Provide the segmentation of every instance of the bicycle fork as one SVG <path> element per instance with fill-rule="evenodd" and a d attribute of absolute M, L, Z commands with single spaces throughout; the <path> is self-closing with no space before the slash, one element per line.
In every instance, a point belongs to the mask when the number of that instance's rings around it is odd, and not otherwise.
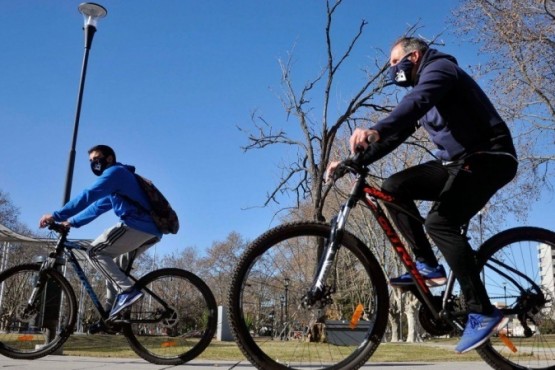
<path fill-rule="evenodd" d="M 51 267 L 52 263 L 48 260 L 41 263 L 41 267 L 36 277 L 35 283 L 30 295 L 26 303 L 27 303 L 25 307 L 21 307 L 18 313 L 18 319 L 23 322 L 29 322 L 34 319 L 38 312 L 40 308 L 36 306 L 40 302 L 40 298 L 42 294 L 43 294 L 47 284 L 48 278 L 46 271 Z"/>
<path fill-rule="evenodd" d="M 329 296 L 333 293 L 335 288 L 324 284 L 327 278 L 331 272 L 334 259 L 339 248 L 343 230 L 344 230 L 351 208 L 348 203 L 342 206 L 340 212 L 331 220 L 331 229 L 329 237 L 324 245 L 320 244 L 318 249 L 319 261 L 314 280 L 308 293 L 303 297 L 302 302 L 303 306 L 307 307 L 311 307 L 318 303 L 320 308 L 331 302 Z"/>

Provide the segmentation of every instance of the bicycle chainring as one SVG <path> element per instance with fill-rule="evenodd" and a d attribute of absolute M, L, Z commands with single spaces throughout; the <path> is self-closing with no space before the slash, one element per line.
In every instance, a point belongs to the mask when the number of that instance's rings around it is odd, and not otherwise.
<path fill-rule="evenodd" d="M 431 311 L 425 305 L 421 305 L 419 309 L 418 314 L 419 321 L 423 329 L 428 333 L 433 336 L 443 336 L 452 333 L 454 330 L 452 326 L 448 322 L 441 318 L 435 318 Z M 442 297 L 434 297 L 434 302 L 436 307 L 441 307 L 442 301 Z"/>

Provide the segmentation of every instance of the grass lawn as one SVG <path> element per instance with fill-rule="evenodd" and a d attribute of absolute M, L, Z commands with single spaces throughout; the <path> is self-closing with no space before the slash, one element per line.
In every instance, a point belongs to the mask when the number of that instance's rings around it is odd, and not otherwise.
<path fill-rule="evenodd" d="M 433 342 L 417 343 L 382 343 L 371 358 L 369 362 L 396 362 L 419 361 L 428 362 L 451 361 L 478 361 L 482 359 L 474 352 L 463 355 L 456 355 L 453 351 L 455 340 L 447 341 L 434 340 Z M 130 348 L 124 336 L 120 335 L 72 335 L 64 345 L 63 354 L 68 355 L 102 357 L 137 357 Z M 210 346 L 198 357 L 202 359 L 238 361 L 245 358 L 234 342 L 221 342 L 213 340 Z M 298 344 L 294 342 L 271 342 L 267 344 L 275 347 L 281 352 L 293 351 Z"/>

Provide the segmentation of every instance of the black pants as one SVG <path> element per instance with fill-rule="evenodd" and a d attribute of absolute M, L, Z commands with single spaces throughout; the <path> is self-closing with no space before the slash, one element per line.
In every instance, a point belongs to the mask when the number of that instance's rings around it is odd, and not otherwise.
<path fill-rule="evenodd" d="M 462 161 L 444 164 L 440 161 L 432 161 L 406 169 L 393 175 L 383 183 L 382 189 L 396 196 L 398 204 L 418 214 L 414 200 L 435 201 L 425 221 L 426 231 L 439 249 L 459 282 L 461 289 L 472 312 L 489 314 L 493 309 L 479 275 L 479 270 L 471 247 L 466 238 L 461 233 L 461 227 L 485 205 L 495 192 L 509 182 L 516 174 L 517 162 L 514 157 L 501 153 L 476 153 Z M 435 267 L 438 263 L 420 222 L 391 206 L 386 206 L 395 223 L 412 248 L 417 260 Z"/>

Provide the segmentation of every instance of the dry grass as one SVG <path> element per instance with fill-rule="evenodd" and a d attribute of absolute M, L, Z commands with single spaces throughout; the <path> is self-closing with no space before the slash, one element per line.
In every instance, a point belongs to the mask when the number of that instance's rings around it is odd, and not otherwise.
<path fill-rule="evenodd" d="M 420 361 L 424 362 L 457 361 L 479 361 L 480 357 L 474 352 L 463 355 L 456 355 L 453 351 L 454 343 L 450 341 L 437 341 L 422 343 L 382 343 L 371 358 L 370 362 L 395 362 Z M 72 335 L 64 346 L 64 354 L 78 356 L 109 357 L 137 357 L 130 348 L 124 336 L 120 335 Z M 234 342 L 220 342 L 214 340 L 210 345 L 199 357 L 199 359 L 239 361 L 245 358 Z M 295 342 L 274 342 L 270 345 L 282 354 L 294 350 L 299 344 Z M 271 351 L 267 346 L 266 350 Z"/>

